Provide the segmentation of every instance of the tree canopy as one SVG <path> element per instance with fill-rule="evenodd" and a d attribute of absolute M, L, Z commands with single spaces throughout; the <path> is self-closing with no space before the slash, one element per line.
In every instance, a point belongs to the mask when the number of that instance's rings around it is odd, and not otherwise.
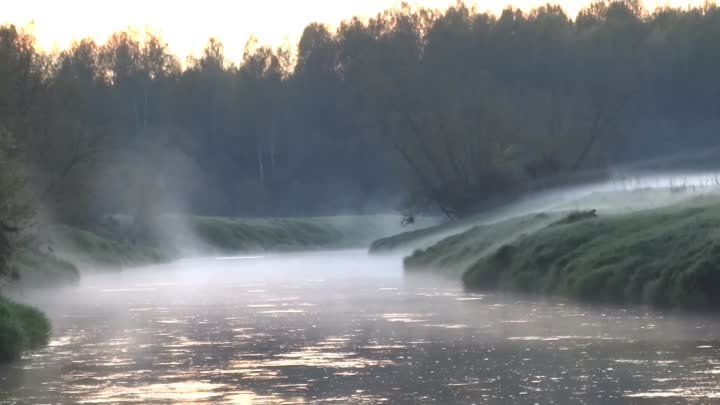
<path fill-rule="evenodd" d="M 109 214 L 125 213 L 141 220 L 159 206 L 212 215 L 294 215 L 395 209 L 401 200 L 414 207 L 439 209 L 451 218 L 466 215 L 503 196 L 511 196 L 582 171 L 601 173 L 612 164 L 714 144 L 718 127 L 720 52 L 720 9 L 711 4 L 689 9 L 662 8 L 649 12 L 634 0 L 590 3 L 573 20 L 558 6 L 549 4 L 527 12 L 507 7 L 498 17 L 458 3 L 444 11 L 400 6 L 366 20 L 350 18 L 334 29 L 314 22 L 305 28 L 295 50 L 274 49 L 250 43 L 238 64 L 226 59 L 221 41 L 211 38 L 201 55 L 184 63 L 171 54 L 161 38 L 147 34 L 142 42 L 133 33 L 119 32 L 102 45 L 87 38 L 58 53 L 39 51 L 32 36 L 11 26 L 0 27 L 0 128 L 14 135 L 35 198 L 51 217 L 68 222 L 92 221 Z"/>

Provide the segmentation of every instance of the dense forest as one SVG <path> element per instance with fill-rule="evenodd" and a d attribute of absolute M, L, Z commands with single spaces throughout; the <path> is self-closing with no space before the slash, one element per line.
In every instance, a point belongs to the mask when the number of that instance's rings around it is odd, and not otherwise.
<path fill-rule="evenodd" d="M 496 17 L 458 4 L 443 11 L 404 6 L 386 11 L 370 19 L 351 18 L 332 30 L 321 24 L 308 24 L 295 49 L 273 49 L 250 42 L 240 63 L 226 60 L 221 42 L 211 38 L 201 56 L 183 61 L 169 53 L 161 37 L 120 32 L 101 45 L 87 38 L 58 53 L 37 49 L 33 36 L 13 26 L 0 27 L 0 258 L 21 229 L 40 220 L 83 225 L 113 214 L 126 214 L 141 224 L 160 210 L 178 210 L 207 215 L 240 216 L 286 216 L 399 209 L 434 209 L 454 219 L 480 209 L 496 199 L 571 179 L 581 171 L 600 176 L 615 164 L 669 153 L 714 145 L 720 112 L 720 8 L 710 4 L 697 8 L 644 10 L 637 1 L 594 2 L 573 18 L 552 4 L 527 12 L 509 8 Z"/>

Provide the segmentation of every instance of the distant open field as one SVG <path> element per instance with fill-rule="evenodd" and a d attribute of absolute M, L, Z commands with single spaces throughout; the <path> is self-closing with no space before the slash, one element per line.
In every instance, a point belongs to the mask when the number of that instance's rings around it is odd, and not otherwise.
<path fill-rule="evenodd" d="M 661 175 L 650 175 L 639 177 L 619 177 L 607 182 L 537 193 L 516 200 L 495 209 L 490 210 L 453 222 L 442 222 L 437 225 L 412 230 L 376 240 L 370 246 L 369 253 L 376 254 L 390 253 L 408 255 L 418 249 L 423 249 L 431 246 L 445 238 L 462 233 L 476 226 L 487 225 L 526 215 L 559 213 L 589 209 L 595 209 L 604 214 L 616 214 L 661 207 L 676 204 L 699 196 L 710 195 L 720 195 L 720 185 L 717 175 L 711 172 L 702 174 L 665 176 Z"/>

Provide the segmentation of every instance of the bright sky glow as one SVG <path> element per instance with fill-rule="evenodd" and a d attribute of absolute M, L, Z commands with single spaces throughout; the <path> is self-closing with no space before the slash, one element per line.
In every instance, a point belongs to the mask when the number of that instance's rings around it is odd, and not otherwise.
<path fill-rule="evenodd" d="M 252 34 L 263 44 L 278 46 L 284 44 L 295 44 L 304 27 L 309 23 L 316 21 L 335 26 L 341 21 L 355 15 L 367 17 L 400 3 L 394 0 L 141 0 L 107 1 L 97 0 L 5 0 L 0 17 L 0 24 L 10 23 L 27 28 L 35 35 L 41 48 L 48 50 L 65 48 L 75 40 L 89 36 L 102 43 L 111 33 L 131 28 L 142 33 L 146 29 L 159 34 L 169 45 L 172 52 L 181 57 L 199 53 L 210 37 L 218 38 L 224 43 L 227 57 L 236 61 L 240 59 L 246 42 Z M 480 9 L 497 13 L 508 5 L 508 0 L 494 0 L 480 1 L 472 0 L 465 3 L 475 5 Z M 558 0 L 569 14 L 573 16 L 590 0 Z M 445 8 L 455 0 L 420 0 L 407 2 L 433 8 Z M 673 0 L 665 1 L 647 0 L 646 5 L 650 8 L 660 5 L 686 6 L 691 3 L 687 0 Z M 548 2 L 541 0 L 513 0 L 511 4 L 524 10 Z"/>

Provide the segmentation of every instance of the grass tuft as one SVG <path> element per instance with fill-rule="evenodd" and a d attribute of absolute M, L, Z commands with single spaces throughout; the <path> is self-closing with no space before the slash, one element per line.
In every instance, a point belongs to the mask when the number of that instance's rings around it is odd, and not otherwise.
<path fill-rule="evenodd" d="M 575 211 L 570 213 L 566 216 L 560 220 L 553 223 L 552 225 L 562 225 L 569 224 L 597 217 L 597 212 L 594 208 L 593 210 Z"/>
<path fill-rule="evenodd" d="M 5 362 L 14 360 L 19 358 L 24 351 L 36 349 L 41 347 L 47 344 L 50 333 L 50 324 L 46 317 L 39 311 L 27 305 L 15 303 L 3 297 L 0 297 L 0 362 Z"/>

